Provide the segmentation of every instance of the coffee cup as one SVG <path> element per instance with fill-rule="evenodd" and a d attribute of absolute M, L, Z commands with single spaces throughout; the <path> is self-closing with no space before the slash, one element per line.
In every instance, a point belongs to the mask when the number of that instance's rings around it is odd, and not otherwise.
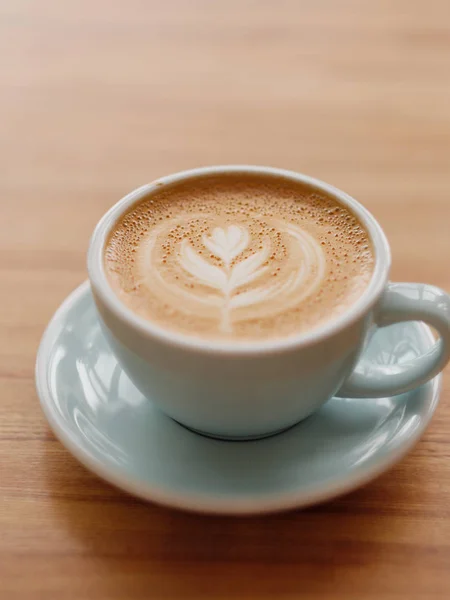
<path fill-rule="evenodd" d="M 138 188 L 119 201 L 102 217 L 92 236 L 88 252 L 88 273 L 102 330 L 122 368 L 140 392 L 171 418 L 198 433 L 225 439 L 256 439 L 286 430 L 319 409 L 332 396 L 376 398 L 404 393 L 428 381 L 443 369 L 450 357 L 450 297 L 437 287 L 418 283 L 390 283 L 390 248 L 380 225 L 360 203 L 333 186 L 299 173 L 278 169 L 243 165 L 210 167 L 177 173 Z M 162 316 L 149 320 L 142 311 L 143 299 L 124 283 L 123 292 L 132 294 L 134 304 L 123 300 L 108 272 L 108 250 L 113 232 L 133 214 L 133 209 L 154 198 L 164 208 L 173 189 L 183 191 L 188 208 L 191 187 L 199 182 L 207 194 L 209 183 L 219 189 L 223 180 L 231 181 L 244 199 L 250 197 L 244 185 L 260 180 L 263 192 L 274 180 L 279 189 L 308 189 L 310 222 L 316 218 L 322 199 L 338 208 L 329 208 L 330 240 L 302 229 L 300 208 L 294 224 L 276 216 L 276 203 L 265 201 L 271 210 L 249 216 L 251 200 L 244 200 L 237 225 L 209 227 L 203 212 L 195 212 L 195 228 L 185 228 L 182 215 L 175 210 L 180 204 L 170 205 L 166 217 L 175 219 L 168 230 L 161 216 L 153 226 L 154 235 L 138 267 L 149 271 L 145 287 Z M 439 338 L 430 351 L 397 365 L 371 364 L 364 358 L 363 351 L 375 330 L 401 321 L 423 321 L 437 330 Z M 141 238 L 134 236 L 124 252 L 124 274 L 131 270 Z M 231 296 L 230 287 L 238 273 L 245 273 L 243 288 Z M 174 285 L 177 267 L 187 276 L 183 287 Z M 355 258 L 343 252 L 351 237 L 355 244 Z M 283 209 L 290 210 L 290 195 L 283 191 Z M 190 290 L 197 275 L 202 297 Z M 277 258 L 291 269 L 277 273 Z M 166 230 L 173 237 L 160 245 Z M 348 230 L 342 224 L 346 218 L 353 225 Z M 335 278 L 329 264 L 341 271 Z M 170 251 L 177 247 L 176 264 Z M 165 271 L 160 269 L 166 259 L 170 263 Z M 251 217 L 251 227 L 245 228 L 246 219 Z M 255 226 L 261 224 L 261 240 Z M 284 231 L 275 231 L 280 222 Z"/>

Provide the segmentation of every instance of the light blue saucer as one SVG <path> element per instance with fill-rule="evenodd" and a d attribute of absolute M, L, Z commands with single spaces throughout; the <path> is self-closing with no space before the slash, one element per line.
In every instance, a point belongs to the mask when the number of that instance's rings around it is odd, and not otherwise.
<path fill-rule="evenodd" d="M 305 506 L 334 497 L 372 480 L 402 458 L 417 441 L 428 424 L 438 403 L 441 377 L 410 393 L 391 398 L 367 399 L 332 399 L 317 413 L 285 433 L 264 440 L 248 442 L 227 442 L 210 439 L 192 433 L 161 413 L 135 389 L 113 357 L 101 333 L 88 283 L 84 283 L 66 299 L 49 324 L 39 348 L 36 367 L 36 382 L 43 410 L 52 428 L 63 444 L 87 467 L 108 481 L 141 498 L 179 508 L 204 512 L 230 514 L 262 513 Z M 370 360 L 390 364 L 409 360 L 432 345 L 433 337 L 428 327 L 414 323 L 403 323 L 378 331 L 372 339 L 367 350 Z"/>

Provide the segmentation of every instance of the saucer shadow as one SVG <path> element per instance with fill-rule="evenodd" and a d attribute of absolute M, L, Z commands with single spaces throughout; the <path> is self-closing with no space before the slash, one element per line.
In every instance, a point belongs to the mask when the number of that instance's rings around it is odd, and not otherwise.
<path fill-rule="evenodd" d="M 414 489 L 402 484 L 411 477 L 413 468 L 411 456 L 372 483 L 346 496 L 309 509 L 256 517 L 217 517 L 178 512 L 138 500 L 104 482 L 81 465 L 56 441 L 46 443 L 43 456 L 45 484 L 54 509 L 57 524 L 69 541 L 69 554 L 86 556 L 96 564 L 96 578 L 91 583 L 93 597 L 136 598 L 265 598 L 307 595 L 314 596 L 333 592 L 338 597 L 356 597 L 371 585 L 374 593 L 379 588 L 380 569 L 387 566 L 387 547 L 411 525 L 403 517 L 414 503 Z M 421 475 L 414 470 L 414 479 Z"/>

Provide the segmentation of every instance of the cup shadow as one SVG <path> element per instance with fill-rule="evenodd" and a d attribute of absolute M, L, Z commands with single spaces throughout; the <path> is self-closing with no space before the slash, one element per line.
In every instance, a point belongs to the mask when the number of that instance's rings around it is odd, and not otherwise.
<path fill-rule="evenodd" d="M 45 484 L 58 521 L 73 544 L 75 554 L 80 548 L 100 566 L 99 593 L 121 597 L 147 597 L 148 591 L 157 587 L 156 597 L 211 598 L 267 597 L 325 593 L 331 590 L 354 594 L 358 588 L 358 579 L 367 567 L 380 564 L 384 561 L 386 531 L 395 536 L 408 526 L 402 515 L 413 501 L 411 489 L 398 483 L 407 480 L 411 465 L 411 456 L 369 485 L 338 499 L 306 510 L 254 517 L 218 517 L 179 512 L 135 499 L 91 474 L 56 441 L 45 444 L 44 461 Z M 367 577 L 359 585 L 367 585 Z"/>

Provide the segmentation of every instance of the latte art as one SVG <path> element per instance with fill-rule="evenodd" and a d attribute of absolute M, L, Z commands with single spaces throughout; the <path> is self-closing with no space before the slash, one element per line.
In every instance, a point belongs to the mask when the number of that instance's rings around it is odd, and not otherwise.
<path fill-rule="evenodd" d="M 373 257 L 367 233 L 353 214 L 332 199 L 294 182 L 260 175 L 205 177 L 154 192 L 131 209 L 114 227 L 105 250 L 105 269 L 113 290 L 132 311 L 162 327 L 184 334 L 211 339 L 255 340 L 293 335 L 313 328 L 342 313 L 361 295 L 371 278 Z"/>
<path fill-rule="evenodd" d="M 214 264 L 195 250 L 188 239 L 184 239 L 179 243 L 176 254 L 178 284 L 169 283 L 164 276 L 165 269 L 160 269 L 154 250 L 158 237 L 167 236 L 173 225 L 170 221 L 154 231 L 146 253 L 145 268 L 146 275 L 140 280 L 140 285 L 145 285 L 163 301 L 172 302 L 188 315 L 204 316 L 206 310 L 217 319 L 220 331 L 226 334 L 233 331 L 233 322 L 249 318 L 249 312 L 253 316 L 263 317 L 273 316 L 296 304 L 315 290 L 323 280 L 325 273 L 325 257 L 319 244 L 306 232 L 291 224 L 278 223 L 274 218 L 273 224 L 279 226 L 282 233 L 290 238 L 290 245 L 296 257 L 296 261 L 288 261 L 288 266 L 275 272 L 276 279 L 270 277 L 268 260 L 272 251 L 270 240 L 264 240 L 258 250 L 245 256 L 252 236 L 244 225 L 229 225 L 224 228 L 214 227 L 210 235 L 202 234 L 203 247 L 209 252 L 209 257 L 217 259 L 219 263 Z M 209 294 L 188 289 L 194 280 L 196 289 L 200 285 L 209 290 Z"/>

